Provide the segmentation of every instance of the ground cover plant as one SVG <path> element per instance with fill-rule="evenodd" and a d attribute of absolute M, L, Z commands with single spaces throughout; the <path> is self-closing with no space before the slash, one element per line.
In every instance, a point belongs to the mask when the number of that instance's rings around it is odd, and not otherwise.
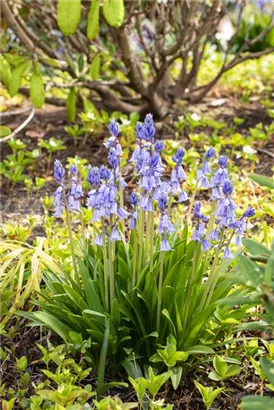
<path fill-rule="evenodd" d="M 1 149 L 0 179 L 1 183 L 0 301 L 1 365 L 0 401 L 3 409 L 178 409 L 182 410 L 227 409 L 273 409 L 273 241 L 274 237 L 273 168 L 273 6 L 271 2 L 175 2 L 170 2 L 74 1 L 6 0 L 1 6 L 1 44 L 0 127 Z M 116 38 L 125 34 L 134 66 L 141 75 L 137 78 L 147 91 L 140 93 L 129 79 L 133 72 Z M 185 39 L 180 49 L 172 50 L 182 35 Z M 154 81 L 160 71 L 163 78 L 153 91 Z M 226 71 L 232 62 L 242 63 Z M 167 49 L 175 53 L 162 58 Z M 193 103 L 206 90 L 201 102 Z M 117 13 L 110 13 L 114 5 Z"/>

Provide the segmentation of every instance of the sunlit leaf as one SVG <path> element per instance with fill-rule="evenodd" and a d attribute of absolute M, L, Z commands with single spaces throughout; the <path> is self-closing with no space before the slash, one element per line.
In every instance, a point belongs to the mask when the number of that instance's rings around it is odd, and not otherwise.
<path fill-rule="evenodd" d="M 57 19 L 58 25 L 63 34 L 70 35 L 76 32 L 81 16 L 81 0 L 58 0 L 57 7 Z"/>
<path fill-rule="evenodd" d="M 99 18 L 100 4 L 99 0 L 93 0 L 90 5 L 87 22 L 87 36 L 89 40 L 92 40 L 98 35 L 99 31 Z"/>
<path fill-rule="evenodd" d="M 103 5 L 103 13 L 106 20 L 109 25 L 116 28 L 120 27 L 122 25 L 124 18 L 124 5 L 123 0 L 104 0 Z"/>

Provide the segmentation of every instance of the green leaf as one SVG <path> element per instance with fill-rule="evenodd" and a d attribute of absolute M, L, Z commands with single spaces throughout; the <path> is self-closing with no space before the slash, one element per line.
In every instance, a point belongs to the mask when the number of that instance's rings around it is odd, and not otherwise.
<path fill-rule="evenodd" d="M 67 98 L 66 105 L 67 115 L 70 121 L 73 122 L 75 121 L 76 117 L 76 104 L 77 100 L 75 88 L 72 88 L 69 93 Z"/>
<path fill-rule="evenodd" d="M 99 54 L 95 56 L 91 63 L 90 69 L 89 72 L 90 75 L 93 80 L 97 80 L 100 76 L 100 54 Z"/>
<path fill-rule="evenodd" d="M 244 255 L 240 255 L 236 258 L 238 259 L 239 266 L 245 278 L 247 286 L 251 286 L 256 287 L 260 282 L 260 270 L 258 266 L 248 258 Z"/>
<path fill-rule="evenodd" d="M 105 329 L 103 341 L 101 348 L 100 355 L 98 370 L 97 386 L 99 391 L 103 388 L 106 359 L 107 352 L 108 346 L 108 342 L 109 334 L 110 330 L 109 319 L 106 319 L 105 324 Z"/>
<path fill-rule="evenodd" d="M 250 178 L 261 186 L 263 186 L 267 187 L 271 189 L 274 189 L 274 182 L 273 178 L 268 177 L 266 176 L 253 173 L 250 173 L 249 176 Z"/>
<path fill-rule="evenodd" d="M 189 348 L 188 347 L 187 352 L 190 354 L 214 354 L 214 350 L 206 346 L 194 346 Z"/>
<path fill-rule="evenodd" d="M 124 18 L 124 5 L 123 0 L 104 0 L 103 5 L 103 14 L 108 24 L 113 27 L 117 28 L 121 26 L 123 22 Z"/>
<path fill-rule="evenodd" d="M 11 97 L 14 97 L 17 93 L 21 85 L 21 83 L 22 77 L 26 75 L 29 71 L 31 67 L 32 63 L 31 61 L 27 60 L 22 63 L 16 67 L 12 73 L 11 78 L 9 82 L 9 85 L 8 90 Z"/>
<path fill-rule="evenodd" d="M 1 78 L 1 82 L 8 87 L 9 85 L 10 80 L 11 76 L 11 70 L 9 62 L 1 55 L 0 58 L 0 64 Z"/>
<path fill-rule="evenodd" d="M 271 251 L 265 246 L 261 244 L 254 240 L 250 239 L 243 239 L 243 243 L 246 249 L 253 255 L 270 255 L 271 253 Z"/>
<path fill-rule="evenodd" d="M 203 400 L 207 410 L 211 407 L 211 405 L 216 397 L 224 390 L 224 387 L 220 388 L 214 390 L 213 387 L 208 387 L 204 386 L 198 382 L 196 381 L 194 381 L 195 385 L 199 391 L 202 396 Z"/>
<path fill-rule="evenodd" d="M 172 385 L 175 391 L 179 386 L 181 381 L 182 376 L 182 372 L 183 368 L 181 366 L 177 366 L 172 368 L 172 375 L 171 377 Z"/>
<path fill-rule="evenodd" d="M 217 355 L 216 355 L 213 360 L 213 364 L 215 369 L 221 377 L 225 376 L 228 369 L 228 366 L 225 360 L 221 357 Z"/>
<path fill-rule="evenodd" d="M 46 312 L 42 311 L 39 311 L 35 312 L 34 317 L 43 323 L 48 327 L 58 334 L 59 336 L 65 340 L 69 340 L 69 334 L 70 328 L 64 324 L 54 316 Z"/>
<path fill-rule="evenodd" d="M 43 105 L 45 101 L 45 92 L 42 75 L 38 63 L 35 63 L 35 68 L 32 74 L 30 84 L 30 97 L 33 104 L 35 108 L 41 108 Z"/>
<path fill-rule="evenodd" d="M 263 357 L 260 359 L 260 363 L 263 371 L 265 375 L 266 376 L 270 383 L 274 385 L 274 362 L 273 360 L 271 361 Z"/>
<path fill-rule="evenodd" d="M 263 396 L 257 396 L 253 395 L 255 396 L 247 396 L 243 398 L 240 407 L 243 410 L 273 410 L 274 408 L 274 399 L 269 397 Z"/>
<path fill-rule="evenodd" d="M 99 31 L 99 16 L 100 4 L 99 0 L 93 0 L 90 5 L 87 22 L 87 36 L 89 40 L 93 40 L 98 35 Z"/>
<path fill-rule="evenodd" d="M 11 131 L 9 127 L 5 126 L 0 126 L 0 138 L 2 138 L 9 135 L 10 133 L 11 135 Z"/>
<path fill-rule="evenodd" d="M 16 358 L 16 366 L 17 370 L 20 370 L 18 371 L 23 372 L 27 367 L 28 363 L 27 358 L 26 356 L 23 356 L 19 359 Z"/>
<path fill-rule="evenodd" d="M 58 0 L 57 9 L 57 19 L 58 25 L 63 34 L 70 35 L 76 32 L 81 16 L 81 0 Z"/>
<path fill-rule="evenodd" d="M 265 282 L 269 284 L 270 285 L 274 278 L 274 256 L 272 256 L 268 261 L 268 262 L 265 268 L 265 272 L 264 276 Z"/>

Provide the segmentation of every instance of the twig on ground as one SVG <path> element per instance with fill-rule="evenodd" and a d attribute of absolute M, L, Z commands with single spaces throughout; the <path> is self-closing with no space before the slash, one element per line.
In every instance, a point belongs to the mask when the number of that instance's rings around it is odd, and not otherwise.
<path fill-rule="evenodd" d="M 5 142 L 10 139 L 14 137 L 16 135 L 22 130 L 30 123 L 34 116 L 35 112 L 35 108 L 33 106 L 29 116 L 28 117 L 20 126 L 15 129 L 12 133 L 5 137 L 0 140 L 1 142 Z"/>

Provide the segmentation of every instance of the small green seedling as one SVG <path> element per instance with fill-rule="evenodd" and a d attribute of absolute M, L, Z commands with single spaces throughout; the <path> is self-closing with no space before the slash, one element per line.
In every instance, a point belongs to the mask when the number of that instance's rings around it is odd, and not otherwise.
<path fill-rule="evenodd" d="M 229 365 L 227 363 L 223 358 L 217 355 L 216 355 L 213 360 L 213 365 L 215 370 L 210 372 L 209 377 L 211 380 L 218 381 L 222 381 L 227 379 L 236 375 L 241 371 L 241 367 L 235 364 Z"/>
<path fill-rule="evenodd" d="M 204 386 L 196 381 L 194 381 L 195 385 L 199 391 L 202 396 L 204 404 L 205 404 L 206 408 L 206 410 L 209 410 L 211 406 L 211 405 L 215 399 L 225 388 L 223 387 L 215 389 L 211 386 L 212 387 L 208 387 Z"/>

